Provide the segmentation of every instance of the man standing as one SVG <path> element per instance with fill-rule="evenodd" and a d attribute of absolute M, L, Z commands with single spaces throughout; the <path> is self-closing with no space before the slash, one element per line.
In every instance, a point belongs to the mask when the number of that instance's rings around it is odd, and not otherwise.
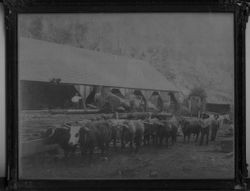
<path fill-rule="evenodd" d="M 218 129 L 219 129 L 219 124 L 220 126 L 219 120 L 219 116 L 220 115 L 216 114 L 215 113 L 214 118 L 211 125 L 211 141 L 215 141 Z"/>
<path fill-rule="evenodd" d="M 207 114 L 203 113 L 201 116 L 200 125 L 201 123 L 201 132 L 200 145 L 204 144 L 203 143 L 203 139 L 206 138 L 206 143 L 208 146 L 209 138 L 210 130 L 210 126 L 212 121 L 211 117 Z"/>

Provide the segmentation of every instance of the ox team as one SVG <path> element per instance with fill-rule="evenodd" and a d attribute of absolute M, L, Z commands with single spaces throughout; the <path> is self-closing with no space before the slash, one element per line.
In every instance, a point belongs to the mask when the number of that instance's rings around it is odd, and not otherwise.
<path fill-rule="evenodd" d="M 218 115 L 210 116 L 206 114 L 201 115 L 201 118 L 196 119 L 180 117 L 173 115 L 167 119 L 160 116 L 152 116 L 149 112 L 147 115 L 130 117 L 126 119 L 118 119 L 117 115 L 113 118 L 105 116 L 105 115 L 91 119 L 85 119 L 77 122 L 65 123 L 60 127 L 54 128 L 53 127 L 48 129 L 45 134 L 47 144 L 58 144 L 64 152 L 65 157 L 67 157 L 74 152 L 79 146 L 82 156 L 87 155 L 91 157 L 97 148 L 103 155 L 107 152 L 111 144 L 116 148 L 118 147 L 117 143 L 119 143 L 121 149 L 128 147 L 133 151 L 137 151 L 143 145 L 157 145 L 159 146 L 164 145 L 168 146 L 170 140 L 171 145 L 176 143 L 178 134 L 181 130 L 184 142 L 189 142 L 193 134 L 194 141 L 202 145 L 205 140 L 208 145 L 209 139 L 213 142 L 216 138 L 216 135 L 222 121 L 220 120 Z"/>

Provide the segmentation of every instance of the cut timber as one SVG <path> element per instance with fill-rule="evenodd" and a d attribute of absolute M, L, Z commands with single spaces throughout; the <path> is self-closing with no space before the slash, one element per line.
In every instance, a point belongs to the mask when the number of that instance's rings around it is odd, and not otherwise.
<path fill-rule="evenodd" d="M 85 110 L 83 109 L 56 109 L 48 111 L 52 114 L 94 114 L 100 112 L 100 110 L 98 109 Z"/>

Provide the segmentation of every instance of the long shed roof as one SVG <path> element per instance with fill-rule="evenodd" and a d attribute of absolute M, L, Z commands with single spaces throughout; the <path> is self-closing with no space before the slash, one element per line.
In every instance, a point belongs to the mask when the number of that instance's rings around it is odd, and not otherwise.
<path fill-rule="evenodd" d="M 39 81 L 43 81 L 47 82 L 54 78 L 60 78 L 62 83 L 81 84 L 97 85 L 132 88 L 172 91 L 178 91 L 174 84 L 169 81 L 159 72 L 152 66 L 146 62 L 122 56 L 118 56 L 85 49 L 79 48 L 28 38 L 22 38 L 19 39 L 19 80 Z"/>

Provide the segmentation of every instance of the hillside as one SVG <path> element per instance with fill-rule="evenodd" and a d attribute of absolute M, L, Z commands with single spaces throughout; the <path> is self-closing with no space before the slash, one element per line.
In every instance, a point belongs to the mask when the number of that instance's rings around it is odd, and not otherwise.
<path fill-rule="evenodd" d="M 153 15 L 139 14 L 135 15 L 121 14 L 118 16 L 99 14 L 96 15 L 86 14 L 81 16 L 71 15 L 31 15 L 21 15 L 19 22 L 20 29 L 18 34 L 23 37 L 28 37 L 92 50 L 111 54 L 124 56 L 139 59 L 148 62 L 153 66 L 187 95 L 193 87 L 203 87 L 207 92 L 209 101 L 214 102 L 233 102 L 233 63 L 234 59 L 233 54 L 233 23 L 231 22 L 232 16 L 224 14 L 213 15 L 199 14 L 157 14 Z"/>

